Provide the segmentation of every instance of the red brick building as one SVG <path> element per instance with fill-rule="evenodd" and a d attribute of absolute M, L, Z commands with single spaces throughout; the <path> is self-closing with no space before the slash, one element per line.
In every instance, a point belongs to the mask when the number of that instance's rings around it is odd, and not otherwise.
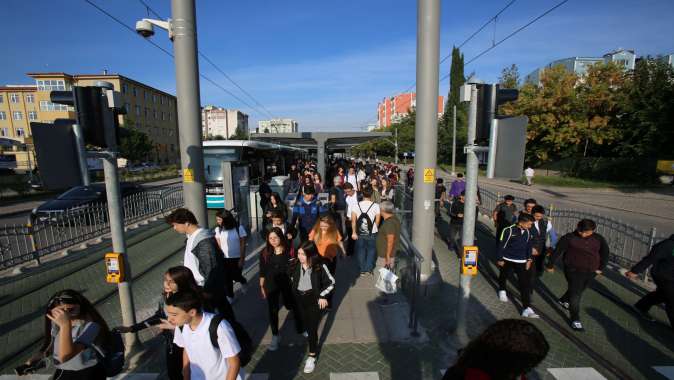
<path fill-rule="evenodd" d="M 410 109 L 416 107 L 416 93 L 405 93 L 393 97 L 382 99 L 384 100 L 377 105 L 377 127 L 389 127 L 394 122 L 399 120 L 410 112 Z M 442 116 L 444 109 L 444 96 L 438 96 L 438 117 Z"/>

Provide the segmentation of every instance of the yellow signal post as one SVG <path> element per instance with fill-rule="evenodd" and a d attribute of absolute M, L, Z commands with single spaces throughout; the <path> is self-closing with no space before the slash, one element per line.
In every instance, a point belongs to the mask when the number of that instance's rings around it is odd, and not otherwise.
<path fill-rule="evenodd" d="M 461 274 L 470 275 L 477 275 L 477 270 L 478 254 L 479 250 L 477 246 L 463 246 L 463 253 L 461 263 Z"/>
<path fill-rule="evenodd" d="M 108 253 L 105 255 L 106 273 L 106 281 L 109 283 L 120 283 L 125 281 L 125 277 L 124 268 L 125 268 L 123 256 L 121 253 L 116 253 Z"/>

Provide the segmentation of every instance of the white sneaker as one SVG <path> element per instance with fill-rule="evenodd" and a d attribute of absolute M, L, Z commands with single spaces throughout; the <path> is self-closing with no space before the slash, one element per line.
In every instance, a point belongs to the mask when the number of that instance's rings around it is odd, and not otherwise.
<path fill-rule="evenodd" d="M 307 333 L 306 331 L 302 333 L 302 335 L 304 338 L 308 338 L 309 334 L 308 336 L 308 331 Z"/>
<path fill-rule="evenodd" d="M 579 321 L 574 321 L 570 323 L 573 330 L 579 331 L 583 331 L 584 329 L 582 323 Z"/>
<path fill-rule="evenodd" d="M 539 315 L 535 313 L 535 312 L 531 307 L 527 307 L 527 308 L 523 310 L 521 316 L 527 318 L 539 318 Z"/>
<path fill-rule="evenodd" d="M 499 300 L 502 302 L 507 302 L 509 301 L 507 295 L 506 291 L 505 290 L 501 290 L 498 292 Z"/>
<path fill-rule="evenodd" d="M 280 336 L 278 335 L 272 335 L 272 339 L 270 344 L 268 348 L 269 351 L 275 351 L 279 348 L 280 342 Z"/>
<path fill-rule="evenodd" d="M 313 372 L 315 368 L 315 366 L 316 358 L 312 356 L 309 356 L 306 361 L 305 365 L 304 370 L 303 372 L 308 374 Z"/>

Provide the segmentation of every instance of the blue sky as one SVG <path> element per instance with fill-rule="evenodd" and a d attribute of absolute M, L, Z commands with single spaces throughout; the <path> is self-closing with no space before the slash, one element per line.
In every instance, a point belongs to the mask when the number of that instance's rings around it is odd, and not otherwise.
<path fill-rule="evenodd" d="M 402 91 L 414 83 L 416 54 L 416 0 L 348 0 L 336 1 L 314 0 L 247 0 L 231 1 L 197 0 L 199 49 L 261 102 L 275 116 L 299 120 L 301 130 L 356 130 L 375 120 L 377 101 Z M 2 0 L 4 59 L 0 60 L 0 84 L 31 83 L 25 73 L 35 71 L 63 71 L 69 73 L 99 73 L 104 69 L 130 77 L 168 92 L 175 93 L 174 68 L 171 58 L 111 20 L 82 0 Z M 485 81 L 496 81 L 503 67 L 517 63 L 522 77 L 534 69 L 556 59 L 572 56 L 597 56 L 620 47 L 636 49 L 638 55 L 674 54 L 674 0 L 572 0 L 465 68 L 467 73 L 474 72 Z M 460 43 L 506 4 L 508 0 L 446 1 L 442 2 L 441 27 L 441 58 L 450 53 L 452 45 Z M 467 61 L 491 45 L 494 36 L 498 40 L 555 4 L 560 0 L 518 0 L 492 24 L 462 48 Z M 201 103 L 240 109 L 249 114 L 251 127 L 266 116 L 245 105 L 211 84 L 201 80 Z M 137 0 L 91 0 L 129 25 L 147 15 L 145 7 Z M 200 65 L 201 73 L 253 104 L 210 65 L 202 60 Z M 165 18 L 170 15 L 170 0 L 144 0 Z M 158 31 L 152 40 L 171 51 L 172 47 L 165 34 Z M 440 69 L 441 77 L 449 72 L 450 59 Z M 440 83 L 440 95 L 448 91 L 448 82 Z"/>

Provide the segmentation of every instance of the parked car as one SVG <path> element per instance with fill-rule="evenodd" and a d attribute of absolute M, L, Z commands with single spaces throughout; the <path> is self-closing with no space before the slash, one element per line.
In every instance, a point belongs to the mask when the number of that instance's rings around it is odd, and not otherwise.
<path fill-rule="evenodd" d="M 77 212 L 85 209 L 94 204 L 107 204 L 105 184 L 94 184 L 89 186 L 78 186 L 71 188 L 54 199 L 45 202 L 36 208 L 32 210 L 31 216 L 34 223 L 61 222 L 66 221 L 73 216 L 77 217 Z M 120 189 L 122 198 L 141 193 L 145 191 L 141 185 L 134 183 L 124 182 L 120 184 Z"/>

